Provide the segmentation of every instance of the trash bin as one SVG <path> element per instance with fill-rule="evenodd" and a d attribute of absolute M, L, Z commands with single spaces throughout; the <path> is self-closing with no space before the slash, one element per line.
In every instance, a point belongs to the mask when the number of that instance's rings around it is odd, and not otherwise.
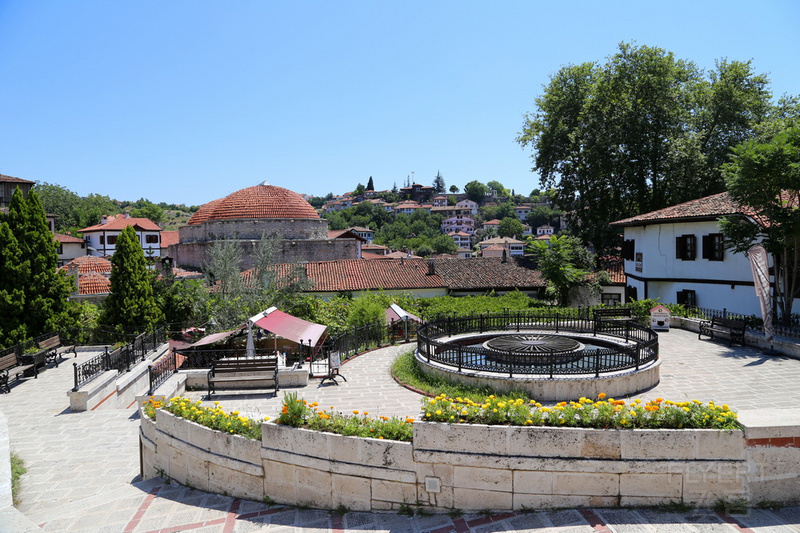
<path fill-rule="evenodd" d="M 650 324 L 651 329 L 658 331 L 669 331 L 670 327 L 670 320 L 671 314 L 668 308 L 662 305 L 658 305 L 650 310 L 651 319 Z"/>

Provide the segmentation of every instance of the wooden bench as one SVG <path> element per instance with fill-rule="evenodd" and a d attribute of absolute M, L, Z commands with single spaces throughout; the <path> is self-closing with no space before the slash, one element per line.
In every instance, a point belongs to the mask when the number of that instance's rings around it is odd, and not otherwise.
<path fill-rule="evenodd" d="M 278 389 L 278 362 L 277 357 L 261 357 L 259 358 L 243 358 L 221 359 L 214 362 L 208 374 L 209 395 L 213 395 L 217 388 L 272 388 L 277 395 Z"/>
<path fill-rule="evenodd" d="M 27 364 L 22 364 L 15 352 L 4 356 L 0 357 L 0 391 L 4 390 L 8 393 L 10 393 L 9 379 L 12 374 L 16 375 L 18 381 L 20 374 L 32 369 L 34 373 L 34 378 L 38 377 L 38 373 L 35 364 L 31 363 Z"/>
<path fill-rule="evenodd" d="M 593 334 L 596 335 L 601 329 L 601 325 L 604 323 L 608 324 L 631 322 L 635 320 L 635 319 L 630 308 L 622 307 L 614 307 L 612 308 L 601 308 L 592 310 L 593 318 Z"/>
<path fill-rule="evenodd" d="M 745 347 L 745 334 L 746 324 L 745 320 L 713 317 L 711 321 L 707 321 L 701 322 L 698 337 L 699 340 L 704 335 L 708 336 L 710 339 L 714 339 L 716 333 L 725 333 L 729 335 L 729 346 L 736 342 Z"/>
<path fill-rule="evenodd" d="M 60 360 L 66 354 L 71 352 L 77 358 L 76 346 L 74 345 L 64 344 L 58 333 L 55 334 L 37 343 L 39 351 L 37 355 L 43 354 L 46 362 L 53 362 L 57 368 Z"/>

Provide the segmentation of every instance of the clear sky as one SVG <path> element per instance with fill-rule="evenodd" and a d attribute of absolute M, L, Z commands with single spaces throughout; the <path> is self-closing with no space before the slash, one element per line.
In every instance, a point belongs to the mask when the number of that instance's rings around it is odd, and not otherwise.
<path fill-rule="evenodd" d="M 372 176 L 377 190 L 403 185 L 407 177 L 428 186 L 439 170 L 448 186 L 495 179 L 525 195 L 538 186 L 538 177 L 530 172 L 530 154 L 514 142 L 525 115 L 553 73 L 566 64 L 605 60 L 622 40 L 661 47 L 708 70 L 716 59 L 753 60 L 756 72 L 768 73 L 774 94 L 800 94 L 800 2 L 795 0 L 645 1 L 317 1 L 164 1 L 0 0 L 0 174 L 59 184 L 82 195 L 99 193 L 124 201 L 144 197 L 156 202 L 201 204 L 263 181 L 312 195 L 347 192 Z"/>

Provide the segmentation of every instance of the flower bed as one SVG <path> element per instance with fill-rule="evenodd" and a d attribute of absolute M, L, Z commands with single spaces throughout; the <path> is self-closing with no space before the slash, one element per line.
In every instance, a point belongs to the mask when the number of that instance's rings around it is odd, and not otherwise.
<path fill-rule="evenodd" d="M 219 406 L 219 402 L 214 402 L 214 408 L 203 407 L 201 401 L 192 402 L 188 398 L 176 397 L 169 399 L 151 397 L 143 406 L 144 413 L 152 419 L 156 419 L 158 409 L 162 409 L 182 418 L 195 422 L 203 426 L 228 433 L 258 440 L 262 439 L 262 431 L 261 422 L 241 416 L 237 410 L 227 413 Z M 270 419 L 266 416 L 264 422 Z"/>

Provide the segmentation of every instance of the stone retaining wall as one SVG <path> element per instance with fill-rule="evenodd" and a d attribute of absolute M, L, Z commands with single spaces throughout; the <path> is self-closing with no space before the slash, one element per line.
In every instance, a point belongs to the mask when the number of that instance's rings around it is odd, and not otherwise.
<path fill-rule="evenodd" d="M 157 423 L 142 415 L 141 437 L 143 477 L 164 476 L 195 488 L 255 500 L 268 497 L 277 503 L 333 509 L 341 505 L 359 511 L 398 510 L 407 505 L 421 505 L 437 512 L 457 509 L 465 511 L 504 510 L 545 507 L 654 505 L 678 502 L 694 505 L 712 505 L 716 500 L 796 503 L 800 497 L 800 426 L 794 413 L 779 423 L 762 423 L 756 411 L 745 417 L 751 425 L 742 431 L 690 430 L 603 430 L 566 428 L 489 426 L 414 422 L 414 443 L 346 437 L 265 423 L 262 443 L 217 432 L 159 410 Z"/>

